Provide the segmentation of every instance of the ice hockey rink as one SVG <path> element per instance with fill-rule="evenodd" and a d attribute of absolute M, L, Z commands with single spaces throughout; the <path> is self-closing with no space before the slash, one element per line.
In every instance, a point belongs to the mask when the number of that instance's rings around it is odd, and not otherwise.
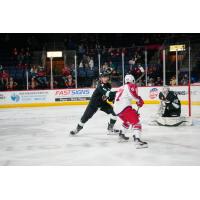
<path fill-rule="evenodd" d="M 91 166 L 98 165 L 112 166 L 127 165 L 200 165 L 200 119 L 196 117 L 200 111 L 199 106 L 192 106 L 193 118 L 193 126 L 167 127 L 149 126 L 148 122 L 157 109 L 157 105 L 145 105 L 140 110 L 143 127 L 143 139 L 149 143 L 149 148 L 145 149 L 136 149 L 132 140 L 126 143 L 118 143 L 118 136 L 108 135 L 106 130 L 109 117 L 99 110 L 89 122 L 85 126 L 82 132 L 75 137 L 69 136 L 69 131 L 75 127 L 81 116 L 86 106 L 68 106 L 50 107 L 28 108 L 0 109 L 0 165 L 22 166 L 43 165 Z M 183 106 L 183 114 L 187 114 L 187 106 Z M 119 118 L 116 127 L 120 128 L 120 122 Z"/>

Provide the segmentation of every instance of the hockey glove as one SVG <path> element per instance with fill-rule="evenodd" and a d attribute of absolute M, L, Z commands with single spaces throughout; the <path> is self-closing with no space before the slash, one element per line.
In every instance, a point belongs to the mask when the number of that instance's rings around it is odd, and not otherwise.
<path fill-rule="evenodd" d="M 105 95 L 103 95 L 102 98 L 103 101 L 107 101 L 108 97 Z"/>
<path fill-rule="evenodd" d="M 113 101 L 114 101 L 116 95 L 116 91 L 111 91 L 109 94 L 108 100 L 112 102 Z"/>
<path fill-rule="evenodd" d="M 144 102 L 140 96 L 139 95 L 139 99 L 136 103 L 136 104 L 138 107 L 142 107 L 144 103 Z"/>

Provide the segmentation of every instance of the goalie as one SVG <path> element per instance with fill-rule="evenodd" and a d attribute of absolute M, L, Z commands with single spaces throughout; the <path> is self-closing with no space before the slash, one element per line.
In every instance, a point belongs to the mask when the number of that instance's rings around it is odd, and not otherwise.
<path fill-rule="evenodd" d="M 181 111 L 181 105 L 180 100 L 179 100 L 177 95 L 174 91 L 170 91 L 170 88 L 167 86 L 165 86 L 162 91 L 162 92 L 159 93 L 159 98 L 161 101 L 159 112 L 160 116 L 165 117 L 180 117 Z"/>
<path fill-rule="evenodd" d="M 181 104 L 179 99 L 177 95 L 174 91 L 170 91 L 170 89 L 168 86 L 164 86 L 162 90 L 159 94 L 160 104 L 159 110 L 157 114 L 152 121 L 149 122 L 149 125 L 169 126 L 192 125 L 192 123 L 191 119 L 187 117 L 181 116 Z"/>

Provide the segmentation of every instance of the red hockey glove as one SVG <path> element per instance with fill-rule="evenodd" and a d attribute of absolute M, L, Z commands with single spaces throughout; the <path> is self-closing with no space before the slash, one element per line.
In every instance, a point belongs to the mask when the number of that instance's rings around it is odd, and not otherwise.
<path fill-rule="evenodd" d="M 144 102 L 140 96 L 139 99 L 136 103 L 136 104 L 138 107 L 142 107 L 144 103 Z"/>

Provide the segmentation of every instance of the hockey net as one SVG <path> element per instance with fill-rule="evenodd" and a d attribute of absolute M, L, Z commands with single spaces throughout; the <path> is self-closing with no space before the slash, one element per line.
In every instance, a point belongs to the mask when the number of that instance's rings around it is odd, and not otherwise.
<path fill-rule="evenodd" d="M 187 110 L 188 116 L 192 117 L 193 118 L 200 118 L 200 84 L 195 84 L 197 85 L 188 85 L 188 91 L 187 95 L 188 101 Z"/>

